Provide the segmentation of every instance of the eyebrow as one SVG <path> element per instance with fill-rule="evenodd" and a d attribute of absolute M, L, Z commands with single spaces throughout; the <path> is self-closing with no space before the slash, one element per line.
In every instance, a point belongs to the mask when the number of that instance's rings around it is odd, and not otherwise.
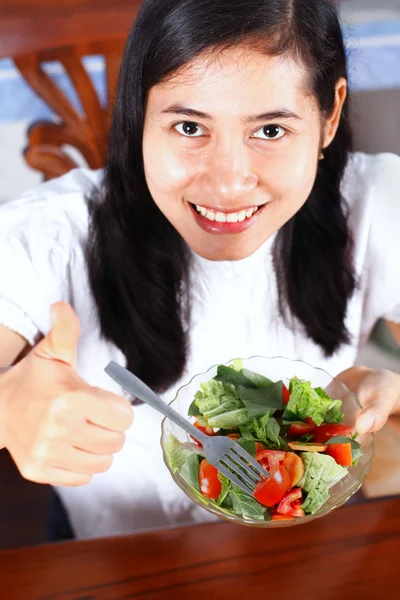
<path fill-rule="evenodd" d="M 252 123 L 263 121 L 269 121 L 279 119 L 291 119 L 302 120 L 296 113 L 285 108 L 280 108 L 275 110 L 266 112 L 256 115 L 249 115 L 244 118 L 245 122 Z M 177 104 L 175 104 L 162 111 L 163 114 L 175 114 L 207 120 L 213 120 L 212 116 L 206 113 Z"/>

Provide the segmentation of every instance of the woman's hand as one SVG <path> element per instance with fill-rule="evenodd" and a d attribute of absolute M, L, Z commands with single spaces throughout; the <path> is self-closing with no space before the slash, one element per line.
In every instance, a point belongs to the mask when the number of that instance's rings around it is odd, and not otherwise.
<path fill-rule="evenodd" d="M 360 433 L 374 432 L 379 430 L 384 426 L 389 416 L 400 414 L 400 375 L 387 370 L 375 370 L 359 366 L 355 366 L 339 374 L 336 378 L 341 381 L 352 391 L 356 394 L 363 408 L 362 412 L 358 415 L 356 423 L 356 430 Z"/>
<path fill-rule="evenodd" d="M 49 334 L 24 358 L 16 365 L 0 375 L 0 448 L 4 446 L 8 449 L 21 473 L 25 478 L 40 483 L 65 486 L 76 486 L 88 483 L 94 474 L 108 470 L 112 463 L 113 455 L 121 449 L 125 440 L 124 432 L 132 425 L 133 412 L 129 401 L 123 397 L 88 385 L 78 374 L 75 367 L 79 332 L 79 322 L 73 310 L 68 304 L 58 303 L 52 307 L 52 328 Z"/>

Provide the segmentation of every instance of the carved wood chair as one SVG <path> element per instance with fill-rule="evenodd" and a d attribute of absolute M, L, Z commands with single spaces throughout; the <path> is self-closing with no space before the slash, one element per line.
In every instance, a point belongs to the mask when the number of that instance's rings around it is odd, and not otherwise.
<path fill-rule="evenodd" d="M 143 0 L 0 0 L 0 57 L 11 57 L 24 79 L 52 110 L 56 117 L 52 120 L 33 123 L 28 130 L 28 143 L 24 154 L 28 165 L 42 173 L 46 180 L 62 175 L 79 164 L 77 153 L 68 151 L 67 146 L 71 147 L 81 155 L 89 167 L 96 169 L 103 165 L 106 148 L 112 104 L 121 60 L 128 33 Z M 103 106 L 81 58 L 92 55 L 100 55 L 104 57 L 107 93 L 106 101 Z M 80 112 L 44 68 L 42 64 L 50 61 L 59 61 L 71 83 L 82 108 Z"/>
<path fill-rule="evenodd" d="M 31 87 L 48 105 L 58 117 L 57 121 L 40 121 L 33 123 L 28 132 L 28 145 L 24 154 L 26 160 L 31 167 L 42 172 L 46 180 L 59 176 L 77 166 L 77 162 L 65 151 L 64 146 L 69 145 L 79 151 L 91 168 L 100 168 L 103 164 L 106 148 L 112 104 L 125 41 L 125 36 L 120 39 L 68 47 L 15 57 L 14 62 L 24 78 Z M 89 55 L 103 55 L 105 60 L 107 97 L 107 107 L 102 106 L 91 78 L 82 62 L 82 58 Z M 83 110 L 83 114 L 79 113 L 65 94 L 43 68 L 43 62 L 56 60 L 60 62 L 72 83 Z"/>

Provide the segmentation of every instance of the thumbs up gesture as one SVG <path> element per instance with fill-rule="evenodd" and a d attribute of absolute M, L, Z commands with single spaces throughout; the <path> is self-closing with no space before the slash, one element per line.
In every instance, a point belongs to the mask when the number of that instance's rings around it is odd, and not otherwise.
<path fill-rule="evenodd" d="M 60 302 L 53 305 L 51 310 L 52 328 L 48 335 L 23 359 L 0 377 L 0 439 L 9 451 L 23 476 L 32 481 L 60 486 L 77 486 L 87 484 L 94 474 L 108 470 L 112 463 L 113 455 L 121 449 L 125 440 L 124 432 L 132 425 L 133 415 L 130 403 L 123 397 L 88 385 L 76 372 L 77 345 L 80 331 L 78 319 L 70 305 Z"/>

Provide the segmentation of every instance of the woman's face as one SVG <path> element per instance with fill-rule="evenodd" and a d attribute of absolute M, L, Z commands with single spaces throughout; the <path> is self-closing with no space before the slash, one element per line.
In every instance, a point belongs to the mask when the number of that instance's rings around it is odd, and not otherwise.
<path fill-rule="evenodd" d="M 214 55 L 199 57 L 168 81 L 153 87 L 150 91 L 146 110 L 143 146 L 145 174 L 149 190 L 157 206 L 195 252 L 208 260 L 240 260 L 252 254 L 296 213 L 306 201 L 313 187 L 320 153 L 323 122 L 315 99 L 305 89 L 305 71 L 291 59 L 270 57 L 249 49 L 235 48 Z"/>

